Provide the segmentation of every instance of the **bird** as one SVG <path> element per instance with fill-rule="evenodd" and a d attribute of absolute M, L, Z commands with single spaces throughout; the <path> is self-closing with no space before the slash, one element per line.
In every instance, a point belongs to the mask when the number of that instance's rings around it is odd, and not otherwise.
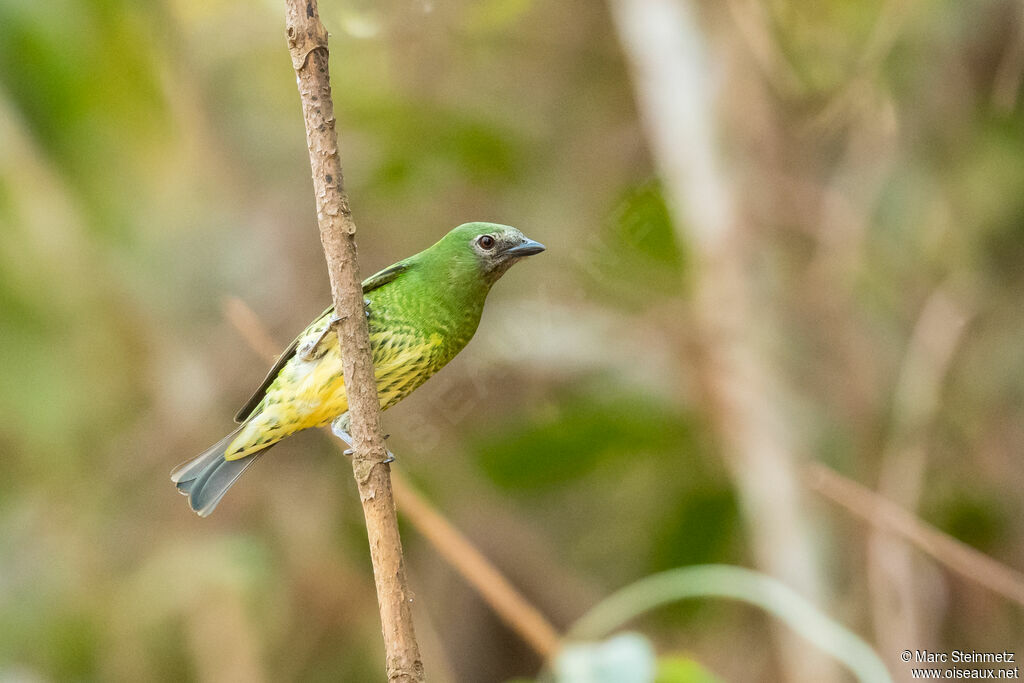
<path fill-rule="evenodd" d="M 456 227 L 431 246 L 372 275 L 361 283 L 380 407 L 384 411 L 402 400 L 448 363 L 468 344 L 477 329 L 490 288 L 515 262 L 545 250 L 545 246 L 510 226 L 476 221 Z M 170 475 L 178 491 L 187 496 L 191 509 L 203 518 L 210 514 L 245 470 L 282 439 L 309 428 L 331 424 L 335 433 L 348 441 L 348 405 L 338 336 L 331 333 L 338 320 L 332 306 L 310 323 L 277 360 L 261 385 L 234 418 L 241 425 L 201 454 L 175 468 Z"/>

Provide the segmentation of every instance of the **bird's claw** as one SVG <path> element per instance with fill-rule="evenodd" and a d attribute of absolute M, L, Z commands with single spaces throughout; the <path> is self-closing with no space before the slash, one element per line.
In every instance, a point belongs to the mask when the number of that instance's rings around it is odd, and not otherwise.
<path fill-rule="evenodd" d="M 331 427 L 333 433 L 350 447 L 343 451 L 344 455 L 350 457 L 354 456 L 353 439 L 346 429 L 347 425 L 343 423 L 344 415 L 333 421 Z M 396 460 L 395 456 L 390 450 L 385 451 L 387 457 L 380 464 L 390 464 Z M 386 434 L 381 437 L 385 440 L 389 439 L 390 434 Z"/>
<path fill-rule="evenodd" d="M 353 445 L 353 440 L 351 436 L 347 431 L 349 427 L 346 413 L 332 420 L 331 426 L 331 430 L 335 436 L 336 436 L 344 442 L 351 448 Z"/>
<path fill-rule="evenodd" d="M 341 317 L 334 313 L 328 321 L 327 324 L 314 341 L 308 343 L 299 348 L 298 354 L 301 359 L 308 362 L 308 361 L 316 359 L 315 353 L 320 344 L 329 333 L 334 329 L 337 324 L 341 322 Z M 370 300 L 364 298 L 363 302 L 366 318 L 370 319 Z"/>
<path fill-rule="evenodd" d="M 324 328 L 314 341 L 303 345 L 298 351 L 299 357 L 304 361 L 310 361 L 316 359 L 315 353 L 320 344 L 329 333 L 334 329 L 337 324 L 341 322 L 341 318 L 336 314 L 331 316 Z"/>
<path fill-rule="evenodd" d="M 380 461 L 382 465 L 383 464 L 390 464 L 396 460 L 396 458 L 392 452 L 386 451 L 387 456 L 384 460 Z M 343 450 L 343 454 L 348 457 L 353 457 L 354 453 L 354 449 L 351 448 Z"/>

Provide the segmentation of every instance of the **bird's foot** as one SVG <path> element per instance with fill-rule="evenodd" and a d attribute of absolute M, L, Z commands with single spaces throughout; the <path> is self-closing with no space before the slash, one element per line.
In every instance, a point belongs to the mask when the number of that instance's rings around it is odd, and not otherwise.
<path fill-rule="evenodd" d="M 352 436 L 347 432 L 348 426 L 347 414 L 335 419 L 331 424 L 332 432 L 345 443 L 350 447 L 342 451 L 344 455 L 350 457 L 354 456 L 353 440 Z M 397 459 L 391 450 L 385 450 L 387 457 L 380 463 L 384 464 L 388 464 L 393 462 Z M 384 434 L 382 438 L 386 441 L 390 438 L 390 434 Z"/>
<path fill-rule="evenodd" d="M 335 313 L 331 317 L 324 328 L 316 338 L 315 340 L 305 343 L 298 349 L 297 353 L 302 360 L 307 362 L 318 358 L 316 352 L 320 344 L 324 339 L 341 321 L 341 317 Z M 364 299 L 364 312 L 368 320 L 370 317 L 370 299 Z"/>
<path fill-rule="evenodd" d="M 326 326 L 314 340 L 306 343 L 299 347 L 297 354 L 303 361 L 311 361 L 317 358 L 316 352 L 320 344 L 324 339 L 335 327 L 342 320 L 335 313 L 327 322 Z"/>
<path fill-rule="evenodd" d="M 347 412 L 333 420 L 331 424 L 331 429 L 334 434 L 351 448 L 353 444 L 353 439 L 347 431 L 349 427 L 349 422 Z"/>
<path fill-rule="evenodd" d="M 385 449 L 386 454 L 387 456 L 385 460 L 381 461 L 383 465 L 384 464 L 388 464 L 394 462 L 396 459 L 394 453 L 389 450 Z M 385 442 L 390 438 L 391 434 L 385 434 L 381 437 Z"/>

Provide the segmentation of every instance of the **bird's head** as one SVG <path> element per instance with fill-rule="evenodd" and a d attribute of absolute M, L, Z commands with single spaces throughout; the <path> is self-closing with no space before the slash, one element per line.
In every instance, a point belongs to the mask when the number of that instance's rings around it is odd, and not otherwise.
<path fill-rule="evenodd" d="M 442 246 L 458 269 L 473 269 L 489 283 L 493 283 L 521 258 L 539 253 L 545 250 L 544 245 L 527 237 L 519 230 L 510 226 L 490 223 L 476 222 L 461 225 L 448 233 L 436 246 Z"/>

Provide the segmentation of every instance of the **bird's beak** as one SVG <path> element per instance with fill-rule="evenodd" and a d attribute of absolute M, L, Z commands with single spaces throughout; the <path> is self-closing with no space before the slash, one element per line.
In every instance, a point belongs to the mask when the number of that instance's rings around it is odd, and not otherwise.
<path fill-rule="evenodd" d="M 519 244 L 505 250 L 505 255 L 511 257 L 522 257 L 537 254 L 545 251 L 546 247 L 542 244 L 536 241 L 527 238 Z"/>

